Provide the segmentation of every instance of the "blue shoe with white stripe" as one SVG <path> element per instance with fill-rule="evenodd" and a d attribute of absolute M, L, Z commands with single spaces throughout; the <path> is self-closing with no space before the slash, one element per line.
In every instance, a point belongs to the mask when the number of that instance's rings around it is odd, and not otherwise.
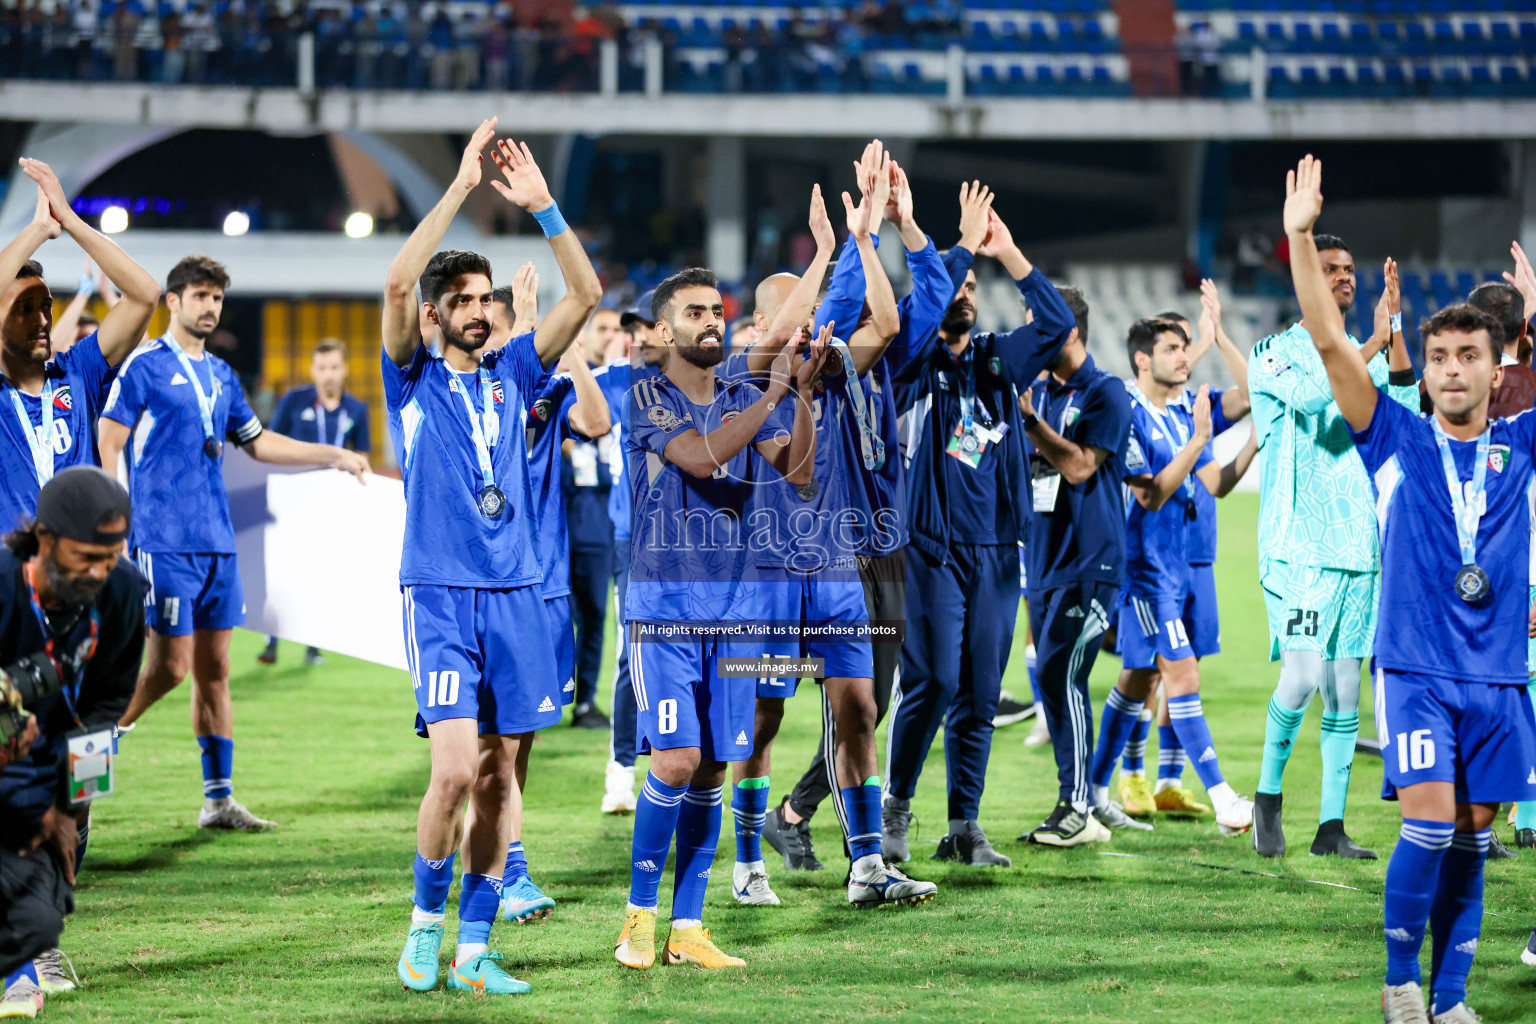
<path fill-rule="evenodd" d="M 516 923 L 523 923 L 548 917 L 556 907 L 556 901 L 547 895 L 527 876 L 523 876 L 514 884 L 503 889 L 501 906 L 503 918 L 508 921 Z"/>
<path fill-rule="evenodd" d="M 857 907 L 866 907 L 893 904 L 906 904 L 915 905 L 931 901 L 936 897 L 938 889 L 934 883 L 910 878 L 898 869 L 888 865 L 876 855 L 872 865 L 855 865 L 856 870 L 851 873 L 848 885 L 848 902 Z"/>

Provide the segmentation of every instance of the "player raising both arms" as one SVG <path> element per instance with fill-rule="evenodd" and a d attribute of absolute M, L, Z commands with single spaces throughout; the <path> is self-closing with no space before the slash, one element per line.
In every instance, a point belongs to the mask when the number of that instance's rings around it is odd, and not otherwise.
<path fill-rule="evenodd" d="M 1285 220 L 1297 296 L 1337 403 L 1375 488 L 1382 549 L 1381 615 L 1375 643 L 1377 732 L 1384 742 L 1384 797 L 1399 801 L 1404 823 L 1387 870 L 1385 889 L 1386 984 L 1382 999 L 1387 1024 L 1467 1024 L 1478 1019 L 1463 1001 L 1483 916 L 1483 863 L 1498 803 L 1536 796 L 1536 721 L 1525 692 L 1532 515 L 1529 496 L 1536 448 L 1536 415 L 1488 420 L 1489 391 L 1501 381 L 1499 327 L 1489 315 L 1464 303 L 1447 307 L 1422 324 L 1426 386 L 1435 411 L 1425 418 L 1386 398 L 1345 329 L 1330 294 L 1311 229 L 1322 209 L 1321 163 L 1308 156 L 1287 177 Z M 1420 986 L 1419 956 L 1427 920 L 1433 929 L 1432 1007 L 1427 1015 Z"/>
<path fill-rule="evenodd" d="M 38 183 L 35 213 L 30 223 L 0 253 L 0 281 L 5 289 L 0 306 L 0 411 L 0 530 L 10 530 L 35 514 L 38 489 L 58 471 L 73 465 L 96 463 L 95 426 L 119 366 L 138 343 L 158 301 L 160 289 L 154 278 L 108 238 L 88 226 L 70 207 L 59 180 L 45 163 L 23 158 L 21 168 Z M 59 353 L 51 342 L 53 298 L 32 255 L 45 241 L 58 237 L 66 231 L 122 289 L 124 296 L 95 333 Z"/>
<path fill-rule="evenodd" d="M 490 261 L 472 251 L 434 251 L 466 197 L 482 181 L 482 152 L 495 135 L 495 118 L 480 124 L 463 154 L 457 175 L 440 202 L 423 218 L 389 269 L 384 296 L 382 366 L 392 437 L 404 478 L 407 508 L 400 575 L 409 666 L 418 706 L 417 730 L 431 741 L 432 772 L 417 821 L 414 910 L 397 974 L 408 990 L 434 989 L 457 835 L 463 826 L 464 869 L 460 892 L 458 943 L 447 988 L 495 994 L 524 994 L 530 987 L 505 973 L 489 943 L 508 859 L 509 816 L 520 754 L 536 730 L 558 723 L 561 716 L 555 658 L 543 596 L 523 420 L 542 381 L 600 299 L 601 287 L 579 242 L 564 221 L 527 146 L 501 141 L 493 156 L 505 180 L 492 182 L 501 197 L 532 214 L 548 237 L 568 289 L 538 328 L 487 354 L 494 315 Z M 419 315 L 429 321 L 441 341 L 439 353 L 429 351 L 418 330 Z M 465 800 L 473 804 L 472 820 L 464 824 Z"/>
<path fill-rule="evenodd" d="M 705 890 L 721 827 L 721 789 L 727 764 L 751 756 L 757 680 L 723 676 L 721 661 L 733 657 L 757 660 L 762 644 L 742 642 L 719 627 L 739 627 L 763 619 L 762 595 L 753 575 L 742 531 L 754 489 L 769 472 L 800 488 L 812 482 L 818 440 L 812 421 L 812 382 L 823 367 L 830 331 L 823 329 L 792 372 L 797 353 L 783 343 L 808 320 L 831 254 L 831 233 L 824 233 L 807 272 L 789 293 L 760 343 L 779 351 L 769 370 L 767 386 L 723 381 L 714 372 L 723 357 L 724 309 L 713 272 L 700 268 L 685 269 L 657 286 L 652 308 L 661 341 L 674 349 L 662 376 L 642 380 L 632 388 L 625 439 L 633 491 L 632 560 L 625 612 L 642 751 L 652 759 L 636 808 L 631 857 L 631 887 L 615 956 L 626 967 L 645 969 L 654 963 L 659 880 L 675 835 L 677 843 L 672 921 L 662 960 L 714 968 L 743 965 L 744 960 L 720 952 L 701 923 Z M 817 187 L 812 196 L 812 222 L 826 219 Z M 749 444 L 763 459 L 752 459 Z"/>
<path fill-rule="evenodd" d="M 188 256 L 171 268 L 165 290 L 170 319 L 166 334 L 137 348 L 118 373 L 98 426 L 103 465 L 115 468 L 133 436 L 128 466 L 134 515 L 130 542 L 141 571 L 152 585 L 146 603 L 148 634 L 145 663 L 132 701 L 119 724 L 130 728 L 152 705 L 193 675 L 192 722 L 202 756 L 204 804 L 197 821 L 202 828 L 262 830 L 274 824 L 255 816 L 233 798 L 233 715 L 229 686 L 231 629 L 244 622 L 245 608 L 222 464 L 227 439 L 259 461 L 284 465 L 335 467 L 362 477 L 368 466 L 365 456 L 332 445 L 301 442 L 263 429 L 229 364 L 206 350 L 205 341 L 218 325 L 229 278 L 224 266 L 205 256 Z"/>

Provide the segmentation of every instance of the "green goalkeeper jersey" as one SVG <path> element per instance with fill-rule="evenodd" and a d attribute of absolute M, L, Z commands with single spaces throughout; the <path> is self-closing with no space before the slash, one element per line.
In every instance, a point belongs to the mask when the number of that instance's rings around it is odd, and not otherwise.
<path fill-rule="evenodd" d="M 1379 570 L 1379 546 L 1372 485 L 1332 393 L 1327 373 L 1306 329 L 1299 322 L 1283 332 L 1259 341 L 1252 351 L 1247 372 L 1253 416 L 1258 434 L 1261 506 L 1258 535 L 1260 559 L 1321 568 L 1362 572 Z M 1388 386 L 1388 359 L 1384 350 L 1368 363 L 1372 381 L 1394 399 L 1417 413 L 1419 399 L 1417 385 Z M 1348 340 L 1358 348 L 1360 343 L 1351 335 Z"/>

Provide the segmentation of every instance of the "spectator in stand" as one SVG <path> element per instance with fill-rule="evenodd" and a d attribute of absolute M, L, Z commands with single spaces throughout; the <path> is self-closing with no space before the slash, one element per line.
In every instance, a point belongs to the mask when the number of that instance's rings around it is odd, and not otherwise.
<path fill-rule="evenodd" d="M 179 14 L 173 10 L 161 18 L 160 31 L 162 42 L 162 54 L 159 79 L 162 84 L 179 84 L 183 77 L 185 61 L 184 50 L 185 42 Z"/>
<path fill-rule="evenodd" d="M 91 80 L 97 78 L 94 59 L 94 45 L 98 30 L 97 20 L 98 14 L 97 8 L 93 0 L 77 0 L 72 13 L 74 33 L 75 59 L 75 72 L 78 79 Z"/>
<path fill-rule="evenodd" d="M 1220 57 L 1222 41 L 1209 21 L 1201 20 L 1193 25 L 1191 31 L 1195 61 L 1198 66 L 1200 95 L 1207 97 L 1218 97 L 1221 89 L 1220 70 Z"/>

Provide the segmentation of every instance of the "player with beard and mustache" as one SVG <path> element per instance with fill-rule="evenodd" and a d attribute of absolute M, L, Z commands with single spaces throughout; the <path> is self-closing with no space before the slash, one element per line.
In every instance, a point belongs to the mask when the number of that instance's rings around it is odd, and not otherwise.
<path fill-rule="evenodd" d="M 457 175 L 438 204 L 422 219 L 388 270 L 385 287 L 381 363 L 392 438 L 405 486 L 406 516 L 400 572 L 407 657 L 417 703 L 416 732 L 431 742 L 431 778 L 417 818 L 413 912 L 396 976 L 409 991 L 430 992 L 439 982 L 445 911 L 460 834 L 464 858 L 457 945 L 446 987 L 498 996 L 527 993 L 531 986 L 510 976 L 489 942 L 509 861 L 509 829 L 522 804 L 517 772 L 537 731 L 561 719 L 561 695 L 545 603 L 524 422 L 539 388 L 599 301 L 602 289 L 577 237 L 564 220 L 527 145 L 501 140 L 491 154 L 504 179 L 490 183 L 503 199 L 533 215 L 548 239 L 568 290 L 534 329 L 487 353 L 494 312 L 492 269 L 485 256 L 462 250 L 434 252 L 466 198 L 482 181 L 482 153 L 495 137 L 495 118 L 481 122 L 463 153 Z M 441 337 L 440 353 L 429 350 L 417 327 L 423 317 Z"/>
<path fill-rule="evenodd" d="M 1030 503 L 1021 412 L 1015 399 L 1056 356 L 1077 323 L 1071 309 L 1051 282 L 1024 257 L 998 213 L 989 209 L 986 232 L 974 252 L 998 260 L 1035 314 L 1032 322 L 1007 333 L 976 332 L 976 284 L 971 250 L 957 245 L 945 257 L 957 290 L 939 328 L 939 342 L 925 359 L 907 370 L 905 456 L 908 466 L 910 544 L 907 549 L 907 626 L 900 678 L 892 698 L 888 738 L 887 785 L 882 817 L 885 857 L 899 862 L 909 856 L 910 801 L 937 730 L 944 724 L 949 828 L 935 856 L 973 865 L 1010 865 L 1010 859 L 995 851 L 977 822 L 997 705 L 1019 603 L 1019 544 L 1026 541 Z"/>
<path fill-rule="evenodd" d="M 224 266 L 205 256 L 188 256 L 171 268 L 165 292 L 170 321 L 165 334 L 138 347 L 120 369 L 98 424 L 102 463 L 115 468 L 137 428 L 127 466 L 136 512 L 130 546 L 151 587 L 151 601 L 146 602 L 147 653 L 137 692 L 119 724 L 126 729 L 191 673 L 193 677 L 192 723 L 202 756 L 204 804 L 198 818 L 200 828 L 259 830 L 272 827 L 232 798 L 233 726 L 229 679 L 229 646 L 233 627 L 244 623 L 245 607 L 222 465 L 225 439 L 239 445 L 256 460 L 274 464 L 339 468 L 362 478 L 368 464 L 364 455 L 335 446 L 302 442 L 263 429 L 230 365 L 206 350 L 205 341 L 218 325 L 229 278 Z"/>
<path fill-rule="evenodd" d="M 705 890 L 721 827 L 721 790 L 727 764 L 751 755 L 757 679 L 725 675 L 725 661 L 734 658 L 761 664 L 763 643 L 749 641 L 745 631 L 763 618 L 761 588 L 749 560 L 743 523 L 765 473 L 804 487 L 812 480 L 818 442 L 812 420 L 812 382 L 824 366 L 830 329 L 819 332 L 802 360 L 784 343 L 808 320 L 833 249 L 830 231 L 818 240 L 816 258 L 780 307 L 760 342 L 777 350 L 764 390 L 753 383 L 723 381 L 714 370 L 724 357 L 724 307 L 713 272 L 700 268 L 685 270 L 658 285 L 651 310 L 660 340 L 676 350 L 663 375 L 641 381 L 632 388 L 625 435 L 633 498 L 630 580 L 626 610 L 631 671 L 640 725 L 641 749 L 652 761 L 637 803 L 632 844 L 630 893 L 614 956 L 627 967 L 646 970 L 654 963 L 660 875 L 676 837 L 677 850 L 671 924 L 662 961 L 718 968 L 744 964 L 716 947 L 701 922 Z"/>

